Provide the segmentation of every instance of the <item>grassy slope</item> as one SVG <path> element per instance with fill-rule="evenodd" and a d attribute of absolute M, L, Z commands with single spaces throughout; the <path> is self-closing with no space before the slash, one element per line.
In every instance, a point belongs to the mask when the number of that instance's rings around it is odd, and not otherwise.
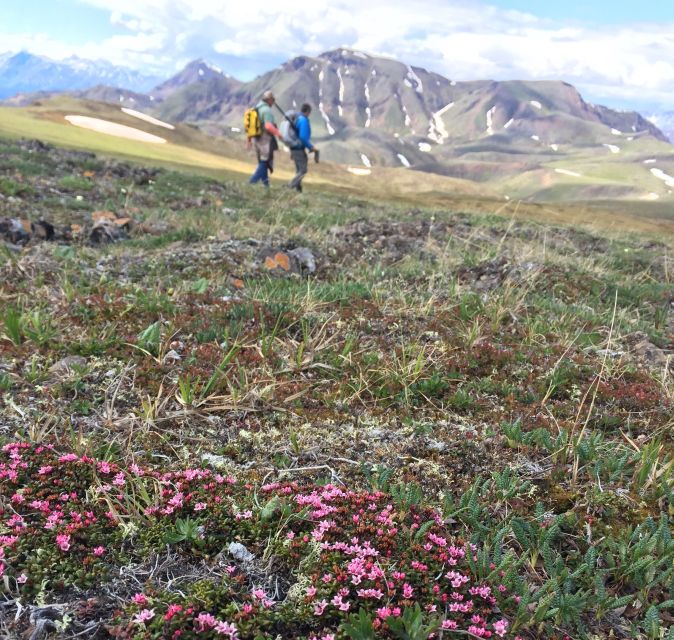
<path fill-rule="evenodd" d="M 30 108 L 20 109 L 0 108 L 0 133 L 13 137 L 35 137 L 68 147 L 89 150 L 138 162 L 149 161 L 162 166 L 194 170 L 218 177 L 239 177 L 251 173 L 254 161 L 236 141 L 211 138 L 188 126 L 178 126 L 174 132 L 154 126 L 122 113 L 119 109 L 106 104 L 61 97 Z M 527 217 L 536 220 L 604 228 L 634 230 L 656 234 L 674 232 L 674 219 L 662 213 L 662 207 L 645 203 L 634 216 L 634 204 L 602 206 L 578 203 L 553 205 L 520 203 L 504 203 L 489 186 L 470 181 L 399 169 L 376 168 L 370 177 L 357 177 L 350 174 L 341 165 L 312 164 L 306 181 L 340 193 L 351 193 L 377 200 L 401 199 L 414 204 L 443 207 L 448 206 L 469 211 L 490 212 Z M 81 129 L 64 123 L 63 116 L 70 112 L 108 119 L 145 130 L 170 139 L 166 145 L 153 145 L 129 141 Z M 540 173 L 526 173 L 502 183 L 496 182 L 496 193 L 512 193 L 513 200 L 540 189 L 543 182 L 551 181 L 562 186 L 560 199 L 569 194 L 563 188 L 566 183 L 572 185 L 576 181 L 547 170 L 543 179 Z M 276 180 L 286 180 L 293 174 L 287 154 L 279 153 Z M 664 151 L 664 146 L 654 145 L 649 151 Z M 650 210 L 657 211 L 657 215 L 650 216 Z"/>
<path fill-rule="evenodd" d="M 5 253 L 0 268 L 1 444 L 20 439 L 109 460 L 128 470 L 131 462 L 164 472 L 203 465 L 202 454 L 217 456 L 222 472 L 252 483 L 331 481 L 347 487 L 384 490 L 395 514 L 408 514 L 423 504 L 438 505 L 452 536 L 476 543 L 479 563 L 465 571 L 492 583 L 511 631 L 529 640 L 612 637 L 661 638 L 672 617 L 674 544 L 671 540 L 673 491 L 672 378 L 630 352 L 636 330 L 672 353 L 672 245 L 629 234 L 591 235 L 578 230 L 385 202 L 376 202 L 318 191 L 302 198 L 279 190 L 272 199 L 235 181 L 216 181 L 186 173 L 163 172 L 129 191 L 130 177 L 106 171 L 105 164 L 82 156 L 63 160 L 0 143 L 0 178 L 26 187 L 13 201 L 0 200 L 0 213 L 34 211 L 80 222 L 91 210 L 106 207 L 132 215 L 155 231 L 109 247 L 40 244 L 17 256 Z M 237 620 L 244 640 L 256 635 L 303 639 L 337 630 L 345 616 L 333 607 L 318 620 L 302 596 L 245 620 L 236 616 L 251 584 L 271 587 L 316 584 L 321 598 L 328 588 L 320 578 L 334 563 L 307 553 L 299 564 L 288 554 L 287 530 L 307 520 L 302 514 L 290 523 L 284 501 L 268 502 L 262 492 L 241 489 L 233 507 L 252 516 L 240 522 L 218 508 L 198 481 L 194 490 L 208 502 L 208 510 L 192 510 L 193 502 L 165 515 L 143 516 L 143 508 L 161 501 L 154 485 L 123 472 L 124 485 L 107 493 L 105 471 L 71 474 L 40 470 L 39 456 L 19 481 L 44 498 L 70 490 L 99 515 L 99 523 L 73 533 L 72 548 L 64 554 L 54 544 L 55 531 L 39 525 L 5 553 L 7 579 L 25 607 L 37 600 L 64 604 L 72 635 L 106 638 L 100 623 L 122 609 L 118 624 L 126 624 L 141 608 L 130 597 L 144 589 L 156 614 L 151 625 L 130 625 L 137 639 L 171 637 L 159 629 L 170 601 Z M 269 276 L 250 238 L 279 247 L 310 246 L 318 257 L 319 270 L 311 279 Z M 270 564 L 237 568 L 234 581 L 220 569 L 223 548 L 233 537 Z M 30 622 L 9 601 L 0 625 L 5 638 L 23 637 Z M 13 500 L 2 522 L 19 510 L 31 524 L 39 521 L 39 510 Z M 422 551 L 413 529 L 402 528 L 401 543 L 415 560 Z M 2 477 L 0 495 L 8 505 L 18 485 Z M 55 364 L 68 355 L 83 358 L 65 372 Z M 206 528 L 206 540 L 186 531 L 184 521 Z M 111 504 L 119 514 L 120 524 L 106 522 Z M 499 595 L 498 583 L 522 600 Z M 73 196 L 83 190 L 85 210 Z M 408 580 L 423 580 L 423 572 L 414 571 Z M 104 546 L 102 560 L 91 552 Z"/>

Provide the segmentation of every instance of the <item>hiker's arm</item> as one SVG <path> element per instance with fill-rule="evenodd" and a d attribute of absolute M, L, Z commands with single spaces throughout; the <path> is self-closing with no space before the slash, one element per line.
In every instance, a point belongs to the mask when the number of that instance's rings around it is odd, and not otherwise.
<path fill-rule="evenodd" d="M 282 138 L 282 136 L 280 130 L 271 122 L 266 122 L 264 125 L 265 130 L 272 135 L 276 136 L 277 137 Z"/>

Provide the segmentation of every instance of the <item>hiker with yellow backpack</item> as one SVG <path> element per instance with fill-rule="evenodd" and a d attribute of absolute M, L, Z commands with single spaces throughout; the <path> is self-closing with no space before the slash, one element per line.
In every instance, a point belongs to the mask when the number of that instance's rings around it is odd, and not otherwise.
<path fill-rule="evenodd" d="M 277 138 L 283 140 L 282 134 L 277 127 L 271 107 L 274 105 L 275 99 L 272 91 L 268 90 L 263 94 L 260 102 L 253 108 L 246 111 L 244 115 L 244 125 L 247 137 L 247 147 L 254 145 L 258 162 L 258 166 L 249 181 L 252 185 L 261 181 L 265 187 L 269 187 L 269 173 L 273 173 L 273 161 L 274 153 L 278 148 Z"/>

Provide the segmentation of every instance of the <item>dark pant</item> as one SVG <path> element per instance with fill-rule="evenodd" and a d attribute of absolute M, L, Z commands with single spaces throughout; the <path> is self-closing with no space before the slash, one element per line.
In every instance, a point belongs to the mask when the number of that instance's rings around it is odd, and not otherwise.
<path fill-rule="evenodd" d="M 252 185 L 260 181 L 266 186 L 269 186 L 268 165 L 268 161 L 260 160 L 256 169 L 249 181 Z"/>
<path fill-rule="evenodd" d="M 302 188 L 301 183 L 308 171 L 308 157 L 305 149 L 291 149 L 291 156 L 295 163 L 296 169 L 296 174 L 290 182 L 288 186 L 301 192 Z"/>

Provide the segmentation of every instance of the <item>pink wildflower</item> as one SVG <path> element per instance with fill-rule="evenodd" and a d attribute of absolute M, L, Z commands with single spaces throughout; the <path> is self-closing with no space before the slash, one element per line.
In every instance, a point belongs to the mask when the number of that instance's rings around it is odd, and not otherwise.
<path fill-rule="evenodd" d="M 170 604 L 164 617 L 165 621 L 170 621 L 176 614 L 183 610 L 182 606 L 178 604 Z"/>
<path fill-rule="evenodd" d="M 106 474 L 111 473 L 112 469 L 111 465 L 108 462 L 104 461 L 99 461 L 97 465 L 99 471 L 102 473 Z"/>
<path fill-rule="evenodd" d="M 100 557 L 104 555 L 105 551 L 105 547 L 101 546 L 100 546 L 93 548 L 93 554 L 98 557 Z"/>
<path fill-rule="evenodd" d="M 197 631 L 202 632 L 207 630 L 216 626 L 217 622 L 214 616 L 208 613 L 202 612 L 196 617 L 195 622 L 196 627 Z"/>
<path fill-rule="evenodd" d="M 228 635 L 230 640 L 238 640 L 238 630 L 235 624 L 219 621 L 215 624 L 214 631 L 220 635 Z"/>
<path fill-rule="evenodd" d="M 501 619 L 493 624 L 494 632 L 500 637 L 506 636 L 505 635 L 509 624 L 507 620 Z"/>
<path fill-rule="evenodd" d="M 324 599 L 314 605 L 314 615 L 321 616 L 328 605 L 327 601 Z"/>
<path fill-rule="evenodd" d="M 133 620 L 137 624 L 142 625 L 146 622 L 150 620 L 154 617 L 155 613 L 153 609 L 144 609 L 137 613 Z"/>
<path fill-rule="evenodd" d="M 71 536 L 67 534 L 58 534 L 56 537 L 56 543 L 59 548 L 64 552 L 69 550 L 70 546 L 70 542 Z"/>
<path fill-rule="evenodd" d="M 141 606 L 145 606 L 148 602 L 148 600 L 145 594 L 141 593 L 137 593 L 133 595 L 132 600 L 135 603 Z"/>

